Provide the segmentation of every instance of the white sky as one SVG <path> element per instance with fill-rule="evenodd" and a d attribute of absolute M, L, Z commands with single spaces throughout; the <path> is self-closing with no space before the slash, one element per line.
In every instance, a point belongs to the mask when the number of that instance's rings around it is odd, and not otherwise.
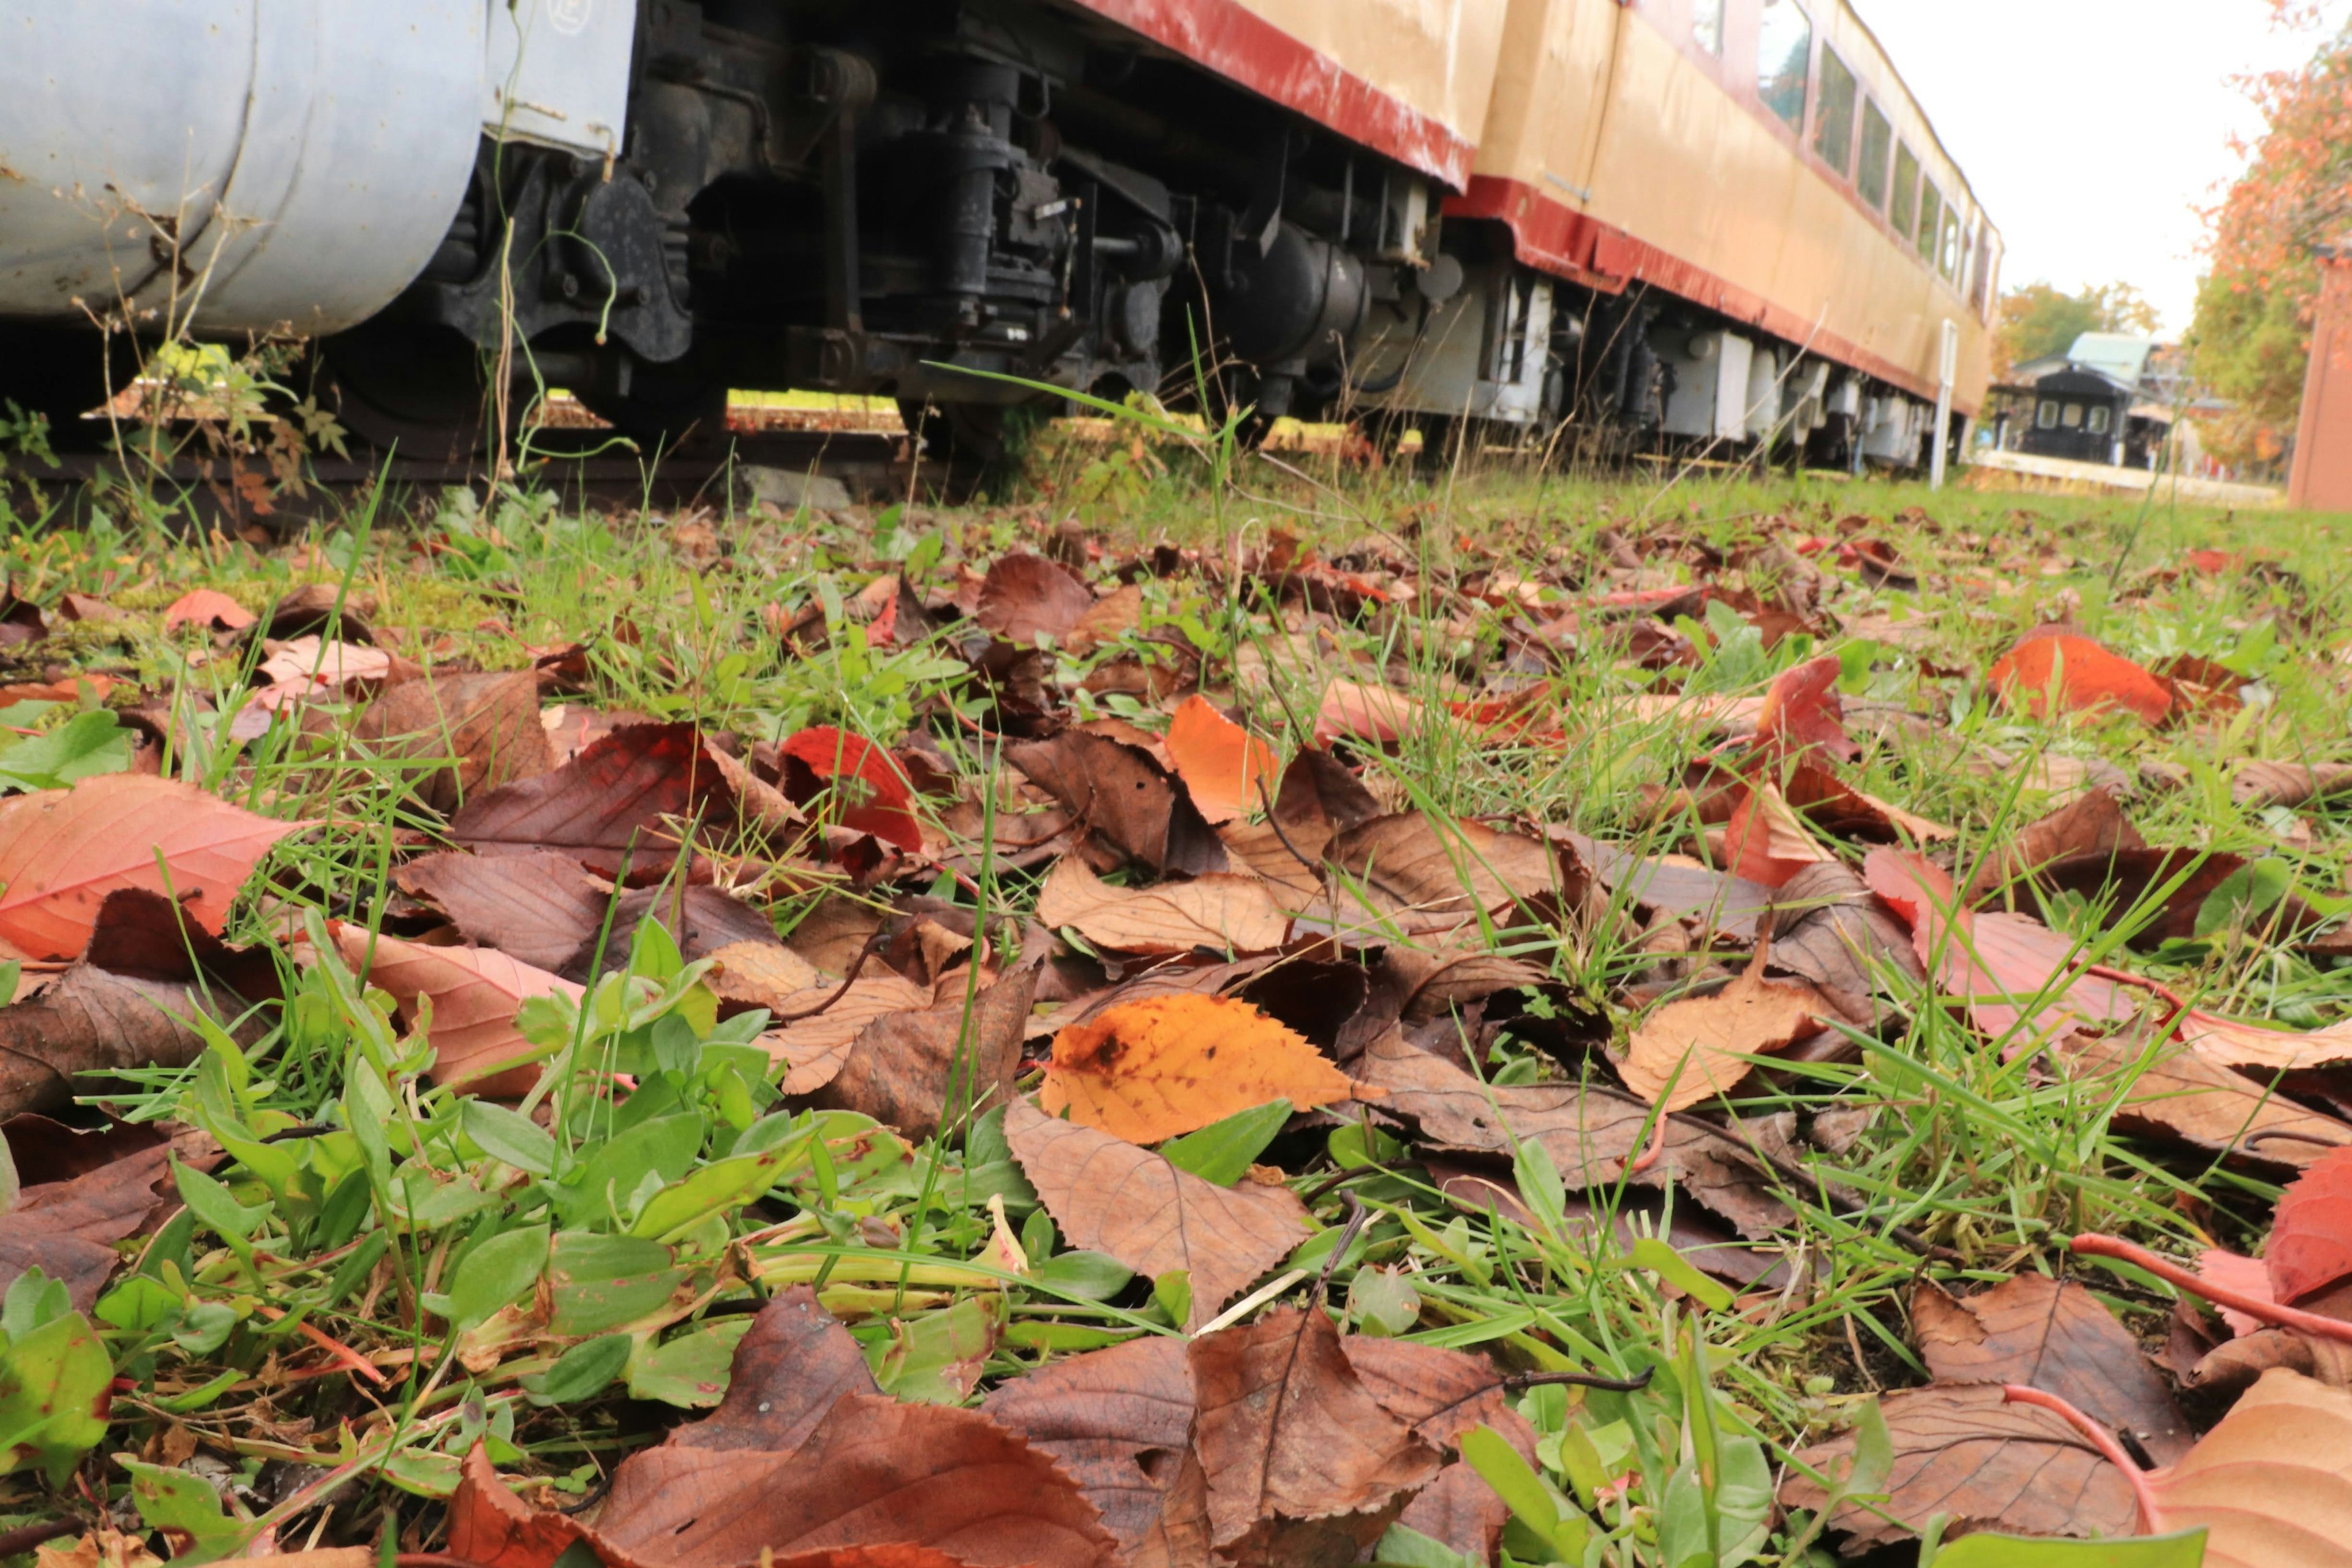
<path fill-rule="evenodd" d="M 2192 309 L 2203 226 L 2198 213 L 2242 165 L 2227 145 L 2233 131 L 2252 140 L 2262 122 L 2231 76 L 2301 63 L 2317 48 L 2319 35 L 2275 30 L 2265 0 L 1853 0 L 1857 11 L 1877 34 L 2005 238 L 2004 286 L 2044 278 L 2068 291 L 2116 279 L 2136 283 L 2161 311 L 2168 334 L 2186 328 Z M 2352 0 L 2329 0 L 2330 18 L 2340 24 Z"/>

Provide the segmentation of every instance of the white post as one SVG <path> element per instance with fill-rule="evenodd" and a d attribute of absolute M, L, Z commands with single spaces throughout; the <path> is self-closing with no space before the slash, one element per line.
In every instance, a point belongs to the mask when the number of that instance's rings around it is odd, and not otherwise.
<path fill-rule="evenodd" d="M 1948 438 L 1953 385 L 1956 374 L 1959 335 L 1957 323 L 1948 318 L 1941 321 L 1938 387 L 1934 426 L 1931 432 L 1930 489 L 1940 489 L 1945 482 L 1948 443 Z"/>

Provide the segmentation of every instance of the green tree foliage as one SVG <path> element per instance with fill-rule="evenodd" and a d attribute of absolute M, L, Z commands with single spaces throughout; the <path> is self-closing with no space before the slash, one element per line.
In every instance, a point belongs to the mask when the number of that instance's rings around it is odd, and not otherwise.
<path fill-rule="evenodd" d="M 2043 279 L 2011 290 L 2003 296 L 1996 340 L 1996 375 L 2004 380 L 2017 365 L 2065 353 L 2084 331 L 2154 333 L 2158 321 L 2154 309 L 2135 286 L 2121 281 L 2089 288 L 2070 295 Z"/>
<path fill-rule="evenodd" d="M 2252 150 L 2247 167 L 2210 218 L 2210 270 L 2201 283 L 2188 345 L 2197 378 L 2237 407 L 2208 431 L 2209 444 L 2221 455 L 2237 462 L 2274 460 L 2296 424 L 2307 364 L 2312 313 L 2319 284 L 2315 247 L 2352 238 L 2352 31 L 2335 37 L 2305 68 L 2263 76 L 2247 84 L 2264 114 L 2265 132 Z"/>

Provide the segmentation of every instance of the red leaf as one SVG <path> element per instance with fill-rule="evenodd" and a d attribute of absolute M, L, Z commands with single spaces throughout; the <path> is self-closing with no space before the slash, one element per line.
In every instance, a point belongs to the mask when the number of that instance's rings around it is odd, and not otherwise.
<path fill-rule="evenodd" d="M 1262 804 L 1262 794 L 1272 786 L 1278 766 L 1272 749 L 1195 692 L 1174 713 L 1164 742 L 1169 758 L 1205 820 L 1214 825 L 1230 821 Z"/>
<path fill-rule="evenodd" d="M 2275 1298 L 2284 1304 L 2297 1305 L 2352 1276 L 2352 1149 L 2339 1149 L 2315 1163 L 2286 1189 L 2278 1205 L 2265 1258 Z"/>
<path fill-rule="evenodd" d="M 1826 655 L 1784 671 L 1775 678 L 1766 694 L 1757 728 L 1756 745 L 1784 755 L 1817 747 L 1840 760 L 1853 761 L 1861 751 L 1843 728 L 1842 703 L 1835 687 L 1842 672 L 1839 659 Z"/>
<path fill-rule="evenodd" d="M 804 805 L 825 789 L 834 792 L 833 813 L 843 825 L 918 854 L 924 847 L 920 824 L 908 809 L 913 790 L 887 752 L 857 736 L 826 725 L 803 730 L 786 740 L 779 750 L 784 764 L 783 789 L 794 805 Z"/>
<path fill-rule="evenodd" d="M 2069 711 L 2088 712 L 2120 707 L 2151 724 L 2160 723 L 2173 711 L 2174 693 L 2151 672 L 2063 626 L 2047 625 L 2031 630 L 1989 672 L 1990 682 L 2011 707 L 2020 706 L 2035 717 L 2046 717 L 2047 694 L 2055 677 L 2059 704 Z"/>
<path fill-rule="evenodd" d="M 173 899 L 205 931 L 218 935 L 237 890 L 272 844 L 313 824 L 261 817 L 182 782 L 135 774 L 110 774 L 86 779 L 69 789 L 39 792 L 0 803 L 0 947 L 36 959 L 71 959 L 82 953 L 108 894 L 122 888 L 140 888 Z"/>

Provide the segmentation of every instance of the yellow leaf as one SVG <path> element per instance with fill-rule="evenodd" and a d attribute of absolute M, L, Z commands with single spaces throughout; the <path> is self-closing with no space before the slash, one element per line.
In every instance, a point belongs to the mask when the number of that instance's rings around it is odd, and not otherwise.
<path fill-rule="evenodd" d="M 1065 1028 L 1056 1037 L 1039 1102 L 1045 1110 L 1140 1145 L 1172 1138 L 1280 1097 L 1302 1110 L 1349 1100 L 1354 1085 L 1304 1038 L 1246 1003 L 1222 997 L 1181 994 L 1155 997 L 1110 1008 L 1088 1022 Z"/>

